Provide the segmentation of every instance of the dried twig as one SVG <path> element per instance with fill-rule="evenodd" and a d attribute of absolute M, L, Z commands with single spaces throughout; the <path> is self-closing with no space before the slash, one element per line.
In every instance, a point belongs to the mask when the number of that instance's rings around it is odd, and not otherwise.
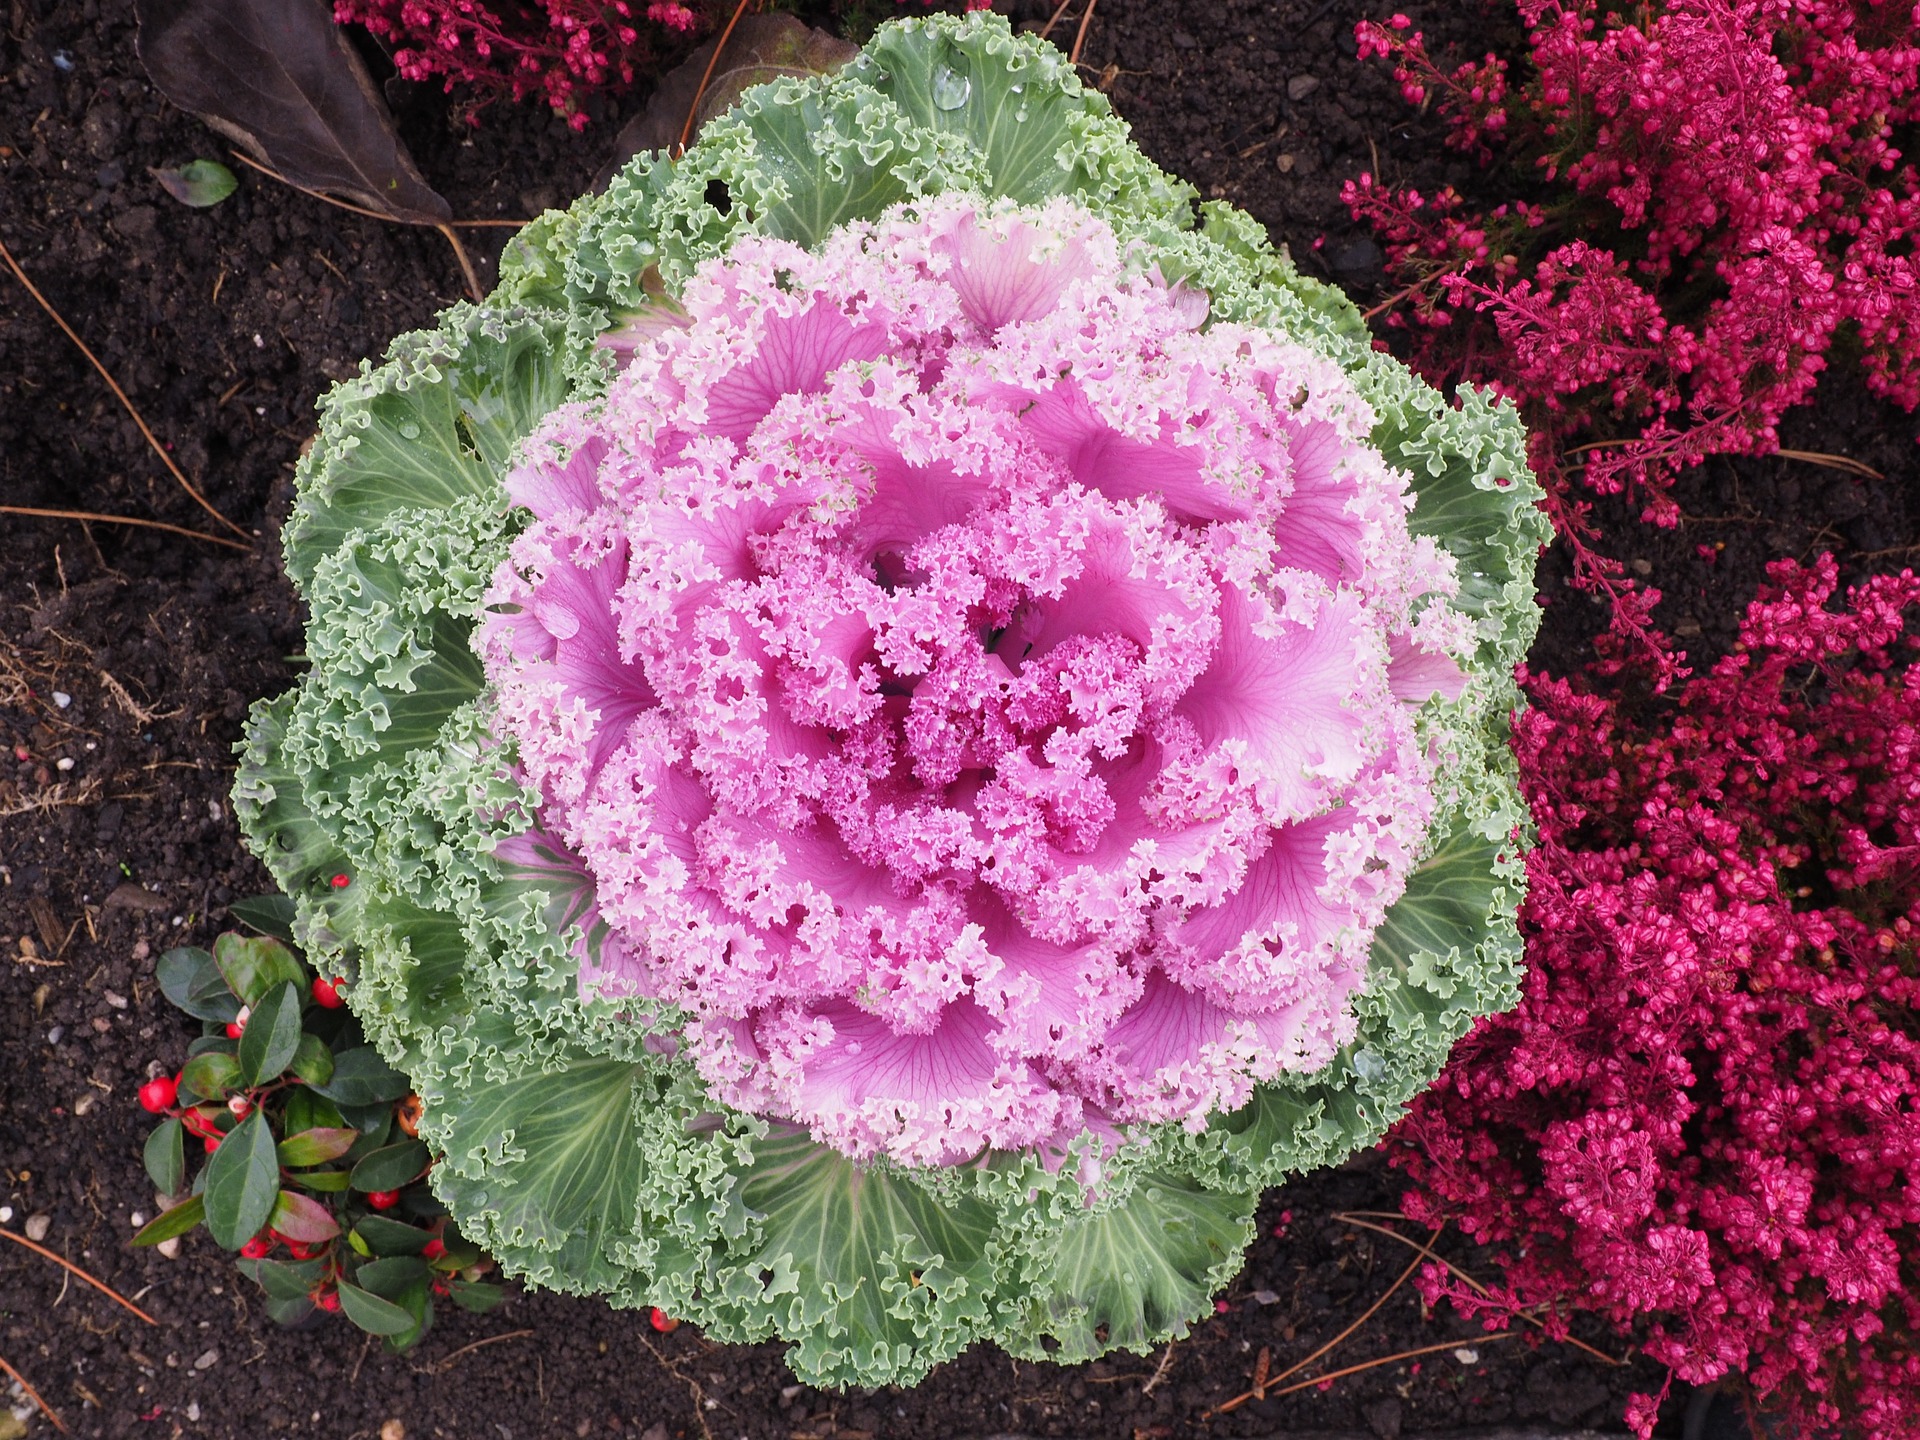
<path fill-rule="evenodd" d="M 1266 1398 L 1275 1398 L 1324 1384 L 1348 1376 L 1427 1354 L 1512 1339 L 1516 1332 L 1503 1332 L 1473 1337 L 1469 1340 L 1455 1339 L 1396 1353 L 1347 1367 L 1312 1379 L 1304 1380 L 1277 1390 L 1269 1389 Z"/>
<path fill-rule="evenodd" d="M 1818 465 L 1875 480 L 1884 480 L 1885 476 L 1876 469 L 1849 457 L 1827 453 L 1784 448 L 1780 448 L 1773 453 L 1780 457 Z"/>
<path fill-rule="evenodd" d="M 136 517 L 125 517 L 87 512 L 8 505 L 0 505 L 0 513 L 131 526 L 155 529 L 245 552 L 251 549 L 249 545 L 167 523 Z"/>
<path fill-rule="evenodd" d="M 1378 1233 L 1421 1250 L 1424 1257 L 1432 1259 L 1444 1267 L 1455 1277 L 1482 1296 L 1490 1294 L 1488 1287 L 1450 1261 L 1421 1246 L 1411 1238 L 1386 1226 L 1376 1225 L 1360 1217 L 1368 1215 L 1380 1215 L 1390 1219 L 1407 1219 L 1397 1212 L 1347 1212 L 1335 1214 L 1332 1218 Z M 1559 1338 L 1611 1366 L 1620 1367 L 1628 1363 L 1570 1335 Z M 1515 1311 L 1520 1319 L 1545 1331 L 1545 1326 L 1537 1317 L 1524 1311 Z M 1416 1256 L 1416 1265 L 1422 1256 Z"/>
<path fill-rule="evenodd" d="M 738 22 L 747 9 L 749 0 L 739 0 L 717 42 L 693 98 L 675 151 L 676 155 L 683 155 L 691 138 L 697 115 L 718 61 Z"/>
<path fill-rule="evenodd" d="M 1045 40 L 1070 7 L 1074 0 L 1061 0 L 1061 2 L 1038 33 L 1038 39 Z"/>
<path fill-rule="evenodd" d="M 70 1433 L 59 1417 L 19 1371 L 4 1359 L 0 1357 L 0 1370 L 4 1370 L 62 1434 Z"/>
<path fill-rule="evenodd" d="M 1087 0 L 1081 17 L 1074 44 L 1069 54 L 1069 63 L 1076 66 L 1079 64 L 1090 22 L 1098 0 Z"/>
<path fill-rule="evenodd" d="M 1332 1351 L 1363 1326 L 1413 1274 L 1423 1259 L 1432 1256 L 1430 1246 L 1441 1232 L 1437 1227 L 1424 1246 L 1410 1240 L 1421 1251 L 1393 1283 L 1360 1316 L 1334 1337 L 1280 1374 L 1269 1379 L 1264 1373 L 1271 1354 L 1264 1351 L 1256 1368 L 1253 1388 L 1204 1413 L 1202 1418 L 1232 1411 L 1252 1400 L 1265 1399 L 1269 1393 L 1290 1393 L 1286 1391 L 1272 1392 L 1270 1387 L 1283 1381 Z M 1317 1379 L 1303 1384 L 1318 1384 Z"/>
<path fill-rule="evenodd" d="M 157 439 L 127 395 L 103 364 L 59 313 L 34 285 L 4 244 L 0 242 L 0 258 L 41 308 L 60 328 L 93 366 L 134 421 L 151 448 L 185 491 L 211 516 L 237 535 L 247 539 L 247 532 L 215 509 L 195 487 Z M 241 549 L 249 549 L 251 545 L 239 545 Z M 132 520 L 116 523 L 140 523 Z"/>
<path fill-rule="evenodd" d="M 58 1254 L 11 1230 L 0 1228 L 0 1235 L 29 1249 L 62 1267 L 72 1275 L 92 1286 L 149 1324 L 157 1326 L 158 1321 L 106 1284 Z"/>
<path fill-rule="evenodd" d="M 532 1328 L 524 1328 L 483 1338 L 463 1346 L 437 1361 L 429 1369 L 429 1373 L 443 1373 L 464 1355 L 485 1346 L 530 1336 L 536 1333 Z"/>

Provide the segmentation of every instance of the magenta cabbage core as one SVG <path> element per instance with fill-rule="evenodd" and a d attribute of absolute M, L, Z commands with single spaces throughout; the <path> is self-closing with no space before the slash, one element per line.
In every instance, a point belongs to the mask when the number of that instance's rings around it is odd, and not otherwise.
<path fill-rule="evenodd" d="M 840 232 L 817 252 L 752 237 L 697 273 L 674 310 L 609 337 L 623 365 L 604 402 L 558 411 L 530 444 L 507 489 L 535 518 L 495 580 L 479 641 L 498 703 L 494 726 L 541 797 L 536 832 L 501 847 L 504 861 L 559 850 L 591 880 L 593 945 L 580 944 L 585 993 L 669 1001 L 685 1014 L 676 1040 L 723 1103 L 801 1124 L 849 1154 L 949 1165 L 990 1147 L 1058 1149 L 1081 1132 L 1205 1115 L 1244 1103 L 1256 1081 L 1321 1066 L 1347 1037 L 1372 933 L 1418 855 L 1432 809 L 1430 761 L 1413 735 L 1416 704 L 1461 682 L 1451 562 L 1407 533 L 1407 483 L 1366 442 L 1373 418 L 1337 366 L 1255 327 L 1205 322 L 1207 298 L 1129 267 L 1106 224 L 1065 201 L 1026 211 L 945 198 Z"/>

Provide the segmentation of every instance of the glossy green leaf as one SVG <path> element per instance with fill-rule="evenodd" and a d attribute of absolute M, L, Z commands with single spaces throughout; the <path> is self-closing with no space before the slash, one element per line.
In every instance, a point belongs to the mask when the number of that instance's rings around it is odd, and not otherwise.
<path fill-rule="evenodd" d="M 270 990 L 282 983 L 289 983 L 303 993 L 311 980 L 306 968 L 287 946 L 267 936 L 248 937 L 229 931 L 217 938 L 213 952 L 214 960 L 228 987 L 248 1006 L 257 1006 Z"/>
<path fill-rule="evenodd" d="M 284 894 L 275 893 L 236 901 L 229 908 L 229 914 L 235 919 L 257 931 L 291 946 L 294 942 L 293 924 L 296 912 L 293 900 Z"/>
<path fill-rule="evenodd" d="M 156 1127 L 145 1142 L 143 1159 L 146 1171 L 158 1192 L 169 1196 L 177 1194 L 185 1183 L 184 1126 L 178 1117 L 169 1117 Z"/>
<path fill-rule="evenodd" d="M 293 1058 L 301 1036 L 301 992 L 294 984 L 283 982 L 268 990 L 250 1015 L 239 1041 L 238 1060 L 244 1085 L 257 1086 L 277 1078 Z"/>
<path fill-rule="evenodd" d="M 183 1094 L 205 1100 L 223 1100 L 243 1083 L 242 1067 L 235 1057 L 219 1051 L 209 1051 L 194 1056 L 188 1060 L 180 1075 L 180 1089 Z"/>
<path fill-rule="evenodd" d="M 274 1136 L 262 1111 L 256 1109 L 237 1125 L 211 1157 L 205 1169 L 206 1220 L 210 1234 L 224 1248 L 235 1251 L 252 1238 L 269 1222 L 280 1187 Z"/>
<path fill-rule="evenodd" d="M 367 1106 L 378 1103 L 391 1103 L 408 1093 L 409 1086 L 405 1077 L 388 1066 L 370 1046 L 361 1046 L 334 1055 L 334 1072 L 326 1083 L 311 1086 L 315 1091 L 342 1106 Z"/>
<path fill-rule="evenodd" d="M 320 1278 L 321 1264 L 318 1260 L 293 1263 L 264 1258 L 257 1260 L 240 1260 L 238 1268 L 257 1283 L 271 1300 L 290 1301 L 305 1299 Z"/>
<path fill-rule="evenodd" d="M 370 1152 L 356 1164 L 352 1173 L 352 1185 L 355 1190 L 366 1192 L 397 1191 L 421 1176 L 426 1169 L 431 1157 L 427 1146 L 416 1140 L 409 1140 Z"/>
<path fill-rule="evenodd" d="M 349 1128 L 312 1128 L 289 1136 L 278 1144 L 279 1164 L 290 1169 L 322 1164 L 344 1155 L 359 1139 L 359 1132 Z"/>
<path fill-rule="evenodd" d="M 132 1239 L 131 1244 L 140 1247 L 150 1246 L 185 1233 L 201 1223 L 205 1215 L 205 1206 L 202 1197 L 194 1196 L 160 1214 L 140 1229 Z"/>
<path fill-rule="evenodd" d="M 343 1282 L 338 1287 L 342 1312 L 357 1326 L 368 1333 L 380 1336 L 396 1336 L 417 1328 L 417 1318 L 400 1306 L 374 1295 L 355 1285 Z"/>
<path fill-rule="evenodd" d="M 286 1177 L 287 1183 L 312 1192 L 329 1194 L 346 1192 L 350 1187 L 350 1173 L 344 1170 L 310 1170 L 295 1173 Z"/>
<path fill-rule="evenodd" d="M 372 1254 L 380 1256 L 406 1256 L 417 1255 L 431 1237 L 428 1232 L 417 1227 L 379 1215 L 366 1215 L 356 1222 L 355 1231 L 363 1240 Z"/>
<path fill-rule="evenodd" d="M 182 947 L 166 951 L 156 963 L 155 972 L 163 992 L 176 1007 L 201 1020 L 224 1024 L 235 1018 L 241 1005 L 210 952 L 193 947 Z"/>
<path fill-rule="evenodd" d="M 318 1037 L 310 1033 L 301 1033 L 294 1052 L 285 1068 L 309 1086 L 327 1085 L 336 1071 L 332 1050 Z"/>
<path fill-rule="evenodd" d="M 506 1297 L 502 1286 L 484 1283 L 453 1280 L 448 1287 L 449 1298 L 463 1309 L 476 1313 L 487 1313 L 499 1307 Z"/>
<path fill-rule="evenodd" d="M 388 1256 L 370 1260 L 360 1265 L 354 1275 L 355 1283 L 377 1295 L 398 1302 L 405 1288 L 430 1273 L 425 1261 L 413 1256 Z"/>

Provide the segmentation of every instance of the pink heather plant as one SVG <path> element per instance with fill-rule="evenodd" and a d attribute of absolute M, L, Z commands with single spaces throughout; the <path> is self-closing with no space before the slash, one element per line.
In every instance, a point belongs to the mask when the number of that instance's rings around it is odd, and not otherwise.
<path fill-rule="evenodd" d="M 334 14 L 339 23 L 358 23 L 393 47 L 392 57 L 401 76 L 414 81 L 441 81 L 449 94 L 458 87 L 471 93 L 477 107 L 502 97 L 518 100 L 539 95 L 576 130 L 588 124 L 580 99 L 597 90 L 628 87 L 658 68 L 657 43 L 705 28 L 715 0 L 549 0 L 334 0 Z"/>
<path fill-rule="evenodd" d="M 1393 1159 L 1413 1177 L 1406 1211 L 1424 1222 L 1454 1221 L 1479 1241 L 1501 1247 L 1502 1283 L 1483 1298 L 1430 1268 L 1423 1288 L 1500 1328 L 1528 1309 L 1561 1326 L 1578 1309 L 1600 1313 L 1690 1383 L 1732 1374 L 1804 1436 L 1906 1437 L 1920 1432 L 1920 1029 L 1913 1006 L 1920 995 L 1920 667 L 1913 664 L 1920 583 L 1911 572 L 1868 580 L 1835 612 L 1836 568 L 1829 557 L 1807 571 L 1783 561 L 1745 619 L 1737 650 L 1671 700 L 1614 701 L 1541 676 L 1526 682 L 1534 707 L 1516 718 L 1515 745 L 1539 829 L 1522 916 L 1530 965 L 1519 1010 L 1481 1022 L 1391 1138 Z M 1648 1437 L 1657 1403 L 1641 1396 L 1628 1417 Z"/>
<path fill-rule="evenodd" d="M 1504 156 L 1506 183 L 1524 197 L 1475 212 L 1450 188 L 1435 196 L 1386 189 L 1364 175 L 1345 192 L 1353 214 L 1382 232 L 1405 304 L 1387 322 L 1408 333 L 1414 366 L 1442 384 L 1469 378 L 1512 395 L 1529 424 L 1532 461 L 1547 486 L 1557 528 L 1573 539 L 1581 583 L 1609 591 L 1618 606 L 1616 629 L 1658 644 L 1617 565 L 1587 548 L 1582 508 L 1567 487 L 1574 474 L 1596 493 L 1628 493 L 1660 525 L 1679 515 L 1668 491 L 1678 473 L 1712 455 L 1772 452 L 1783 413 L 1806 400 L 1835 352 L 1854 358 L 1869 390 L 1909 409 L 1920 403 L 1920 266 L 1909 251 L 1920 208 L 1920 174 L 1900 146 L 1920 115 L 1920 11 L 1892 0 L 1688 0 L 1624 9 L 1586 0 L 1517 0 L 1529 37 L 1531 75 L 1512 88 L 1501 56 L 1445 70 L 1404 17 L 1357 27 L 1362 55 L 1388 56 L 1410 101 L 1437 96 L 1454 146 L 1489 164 Z"/>
<path fill-rule="evenodd" d="M 475 110 L 502 97 L 517 101 L 539 96 L 576 131 L 589 124 L 582 102 L 589 95 L 628 89 L 660 68 L 662 42 L 701 34 L 724 22 L 735 7 L 720 0 L 334 0 L 334 15 L 339 23 L 359 23 L 390 46 L 398 73 L 411 81 L 440 81 L 447 92 L 464 91 Z M 967 9 L 986 9 L 991 0 L 968 0 Z"/>
<path fill-rule="evenodd" d="M 797 1123 L 845 1153 L 936 1165 L 1144 1121 L 1188 1122 L 1246 1103 L 1255 1081 L 1321 1068 L 1348 1037 L 1373 930 L 1402 889 L 1433 812 L 1431 759 L 1415 734 L 1414 709 L 1437 690 L 1457 693 L 1474 635 L 1457 611 L 1418 600 L 1454 591 L 1453 560 L 1407 530 L 1408 480 L 1367 443 L 1374 416 L 1338 366 L 1255 326 L 1204 320 L 1206 296 L 1129 271 L 1108 223 L 1067 200 L 1027 209 L 961 196 L 920 202 L 837 232 L 817 250 L 755 236 L 695 273 L 673 312 L 608 339 L 625 363 L 603 404 L 565 407 L 543 427 L 506 489 L 536 517 L 496 580 L 479 643 L 498 701 L 496 725 L 542 798 L 541 824 L 590 870 L 607 939 L 581 984 L 682 1006 L 681 1042 L 718 1099 Z"/>

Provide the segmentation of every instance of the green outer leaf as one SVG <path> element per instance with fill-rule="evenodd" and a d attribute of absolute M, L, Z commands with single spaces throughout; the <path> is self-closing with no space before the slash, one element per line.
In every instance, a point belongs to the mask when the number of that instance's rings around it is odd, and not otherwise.
<path fill-rule="evenodd" d="M 463 1231 L 487 1250 L 511 1247 L 545 1283 L 598 1290 L 612 1289 L 622 1277 L 613 1249 L 634 1227 L 641 1175 L 630 1159 L 639 1149 L 633 1119 L 640 1069 L 618 1061 L 583 1061 L 570 1067 L 496 1083 L 478 1082 L 445 1108 L 445 1158 L 435 1171 L 435 1191 L 461 1219 Z"/>
<path fill-rule="evenodd" d="M 202 1197 L 194 1196 L 168 1209 L 150 1221 L 137 1232 L 130 1243 L 137 1247 L 147 1247 L 185 1233 L 201 1223 L 205 1216 L 205 1204 Z"/>
<path fill-rule="evenodd" d="M 227 1250 L 237 1250 L 268 1224 L 279 1190 L 279 1172 L 273 1135 L 262 1111 L 255 1109 L 229 1134 L 210 1158 L 204 1172 L 207 1228 L 217 1243 Z"/>
<path fill-rule="evenodd" d="M 304 992 L 311 979 L 301 961 L 282 943 L 268 936 L 247 937 L 235 932 L 226 932 L 217 938 L 212 955 L 229 988 L 248 1006 L 257 1006 L 272 988 L 282 983 L 291 983 L 297 991 Z"/>
<path fill-rule="evenodd" d="M 314 1127 L 292 1134 L 278 1143 L 277 1152 L 280 1165 L 291 1169 L 323 1164 L 344 1155 L 360 1138 L 359 1132 L 350 1128 L 322 1128 Z"/>
<path fill-rule="evenodd" d="M 235 1019 L 241 1004 L 229 987 L 211 953 L 194 947 L 182 947 L 165 952 L 156 963 L 156 976 L 164 993 L 173 1004 L 195 1018 L 223 1025 Z"/>
<path fill-rule="evenodd" d="M 380 1336 L 397 1336 L 419 1328 L 417 1319 L 404 1308 L 350 1283 L 342 1282 L 338 1287 L 342 1312 L 357 1326 L 368 1333 Z"/>
<path fill-rule="evenodd" d="M 405 1095 L 409 1088 L 406 1078 L 390 1066 L 370 1047 L 361 1047 L 334 1054 L 334 1073 L 325 1084 L 313 1084 L 311 1089 L 342 1106 L 369 1106 L 396 1101 Z"/>
<path fill-rule="evenodd" d="M 278 1077 L 293 1058 L 301 1036 L 302 995 L 300 989 L 292 982 L 283 982 L 268 990 L 250 1016 L 239 1042 L 238 1058 L 243 1083 L 249 1087 L 263 1084 Z"/>
<path fill-rule="evenodd" d="M 179 1117 L 168 1117 L 150 1133 L 144 1145 L 143 1160 L 146 1171 L 159 1193 L 170 1196 L 178 1194 L 185 1182 L 184 1127 Z"/>
<path fill-rule="evenodd" d="M 1022 1351 L 1027 1357 L 1071 1365 L 1116 1348 L 1144 1354 L 1167 1338 L 1182 1339 L 1191 1323 L 1212 1311 L 1211 1296 L 1237 1272 L 1253 1233 L 1252 1216 L 1260 1196 L 1210 1190 L 1178 1176 L 1143 1176 L 1123 1204 L 1070 1219 L 1049 1237 L 1054 1243 L 1046 1262 L 1055 1279 L 1044 1305 L 1036 1305 L 1030 1336 L 1053 1336 L 1058 1347 L 1044 1348 L 1023 1338 Z"/>
<path fill-rule="evenodd" d="M 351 1177 L 352 1189 L 364 1192 L 398 1191 L 419 1177 L 426 1169 L 431 1158 L 428 1148 L 417 1140 L 408 1140 L 400 1143 L 375 1150 L 361 1158 L 353 1169 Z"/>

